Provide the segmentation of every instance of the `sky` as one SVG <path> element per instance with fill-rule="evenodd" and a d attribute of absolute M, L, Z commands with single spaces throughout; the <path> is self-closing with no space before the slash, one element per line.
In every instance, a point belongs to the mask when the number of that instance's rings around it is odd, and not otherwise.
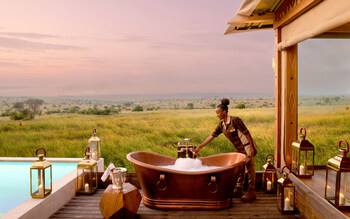
<path fill-rule="evenodd" d="M 222 0 L 218 1 L 206 0 L 136 0 L 132 1 L 118 0 L 62 0 L 58 1 L 48 0 L 2 0 L 0 11 L 0 96 L 66 96 L 99 95 L 210 93 L 253 94 L 274 95 L 274 75 L 272 67 L 272 59 L 274 51 L 274 30 L 255 31 L 247 33 L 223 35 L 229 19 L 234 16 L 241 4 L 241 0 Z M 312 74 L 308 73 L 310 82 L 305 80 L 302 86 L 307 87 L 314 84 Z M 304 55 L 313 49 L 305 45 Z M 305 93 L 316 92 L 308 89 Z M 327 83 L 327 73 L 323 82 Z"/>

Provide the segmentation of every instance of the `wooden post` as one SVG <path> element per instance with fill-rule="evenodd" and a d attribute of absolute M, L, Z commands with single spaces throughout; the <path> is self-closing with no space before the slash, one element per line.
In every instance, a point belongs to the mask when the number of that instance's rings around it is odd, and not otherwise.
<path fill-rule="evenodd" d="M 284 128 L 284 159 L 286 165 L 290 166 L 291 162 L 291 153 L 292 149 L 291 148 L 292 142 L 297 140 L 298 114 L 298 91 L 297 93 L 298 86 L 297 73 L 298 69 L 297 58 L 298 54 L 297 49 L 297 44 L 290 47 L 286 48 L 285 53 L 284 65 L 285 65 L 284 79 L 285 87 L 285 93 L 283 103 L 284 101 L 284 121 L 285 119 Z"/>
<path fill-rule="evenodd" d="M 274 162 L 276 167 L 279 168 L 281 167 L 281 126 L 282 128 L 281 121 L 281 89 L 281 53 L 278 49 L 277 45 L 281 42 L 281 29 L 276 27 L 275 32 L 275 54 L 274 59 L 275 65 L 274 69 L 275 79 L 275 156 L 276 162 Z"/>

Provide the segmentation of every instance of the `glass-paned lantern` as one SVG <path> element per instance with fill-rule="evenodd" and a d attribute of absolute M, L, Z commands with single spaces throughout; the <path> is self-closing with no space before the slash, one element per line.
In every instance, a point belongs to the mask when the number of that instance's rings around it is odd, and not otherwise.
<path fill-rule="evenodd" d="M 50 194 L 51 194 L 52 188 L 52 166 L 50 162 L 44 159 L 45 156 L 46 158 L 46 150 L 41 147 L 36 149 L 36 157 L 37 155 L 38 159 L 30 168 L 30 191 L 32 198 L 44 198 Z M 38 154 L 39 149 L 40 150 L 44 150 L 44 154 L 39 154 L 39 157 Z"/>
<path fill-rule="evenodd" d="M 96 190 L 98 186 L 97 169 L 97 161 L 93 159 L 90 159 L 89 154 L 89 147 L 86 147 L 85 152 L 85 158 L 78 163 L 77 168 L 76 190 L 77 195 L 78 194 L 93 194 Z"/>
<path fill-rule="evenodd" d="M 328 160 L 326 171 L 326 175 L 325 198 L 337 208 L 342 210 L 345 209 L 350 209 L 350 192 L 347 188 L 350 182 L 349 176 L 350 172 L 350 157 L 347 157 L 347 153 L 349 152 L 349 146 L 348 142 L 344 140 L 340 140 L 338 144 L 338 148 L 340 152 L 340 154 Z M 341 143 L 345 143 L 346 148 L 341 148 Z"/>
<path fill-rule="evenodd" d="M 301 127 L 300 132 L 300 137 L 299 141 L 295 142 L 292 143 L 292 171 L 297 177 L 304 178 L 312 177 L 314 174 L 314 147 L 309 141 L 305 139 L 306 135 L 306 129 Z M 304 134 L 303 132 L 304 129 Z"/>
<path fill-rule="evenodd" d="M 295 198 L 295 185 L 290 179 L 288 175 L 289 174 L 283 171 L 286 167 L 289 171 L 289 167 L 285 166 L 282 169 L 282 176 L 279 180 L 278 178 L 277 187 L 277 204 L 279 211 L 283 214 L 292 214 L 296 213 Z"/>
<path fill-rule="evenodd" d="M 277 180 L 276 169 L 272 163 L 273 159 L 274 161 L 274 156 L 271 154 L 267 154 L 269 155 L 266 155 L 265 159 L 267 162 L 263 167 L 263 179 L 262 177 L 263 183 L 263 187 L 265 192 L 268 193 L 276 193 L 277 189 Z M 272 159 L 267 159 L 270 157 L 272 157 Z"/>
<path fill-rule="evenodd" d="M 99 139 L 96 135 L 96 128 L 94 128 L 92 132 L 93 136 L 88 140 L 88 146 L 90 149 L 90 158 L 92 159 L 99 160 L 101 152 L 100 145 L 100 137 Z"/>

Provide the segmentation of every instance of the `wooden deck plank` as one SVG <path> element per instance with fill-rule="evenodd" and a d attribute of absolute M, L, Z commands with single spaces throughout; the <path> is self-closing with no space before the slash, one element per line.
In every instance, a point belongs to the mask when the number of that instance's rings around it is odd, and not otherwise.
<path fill-rule="evenodd" d="M 291 218 L 300 218 L 299 214 L 293 215 L 282 215 L 278 210 L 276 204 L 276 194 L 266 194 L 262 191 L 258 191 L 256 200 L 246 203 L 237 198 L 233 199 L 232 207 L 226 209 L 211 211 L 189 210 L 166 210 L 152 209 L 147 207 L 141 202 L 138 212 L 137 218 L 142 219 L 170 219 L 174 218 L 189 219 L 201 218 L 205 219 L 220 218 L 264 218 L 274 218 L 278 219 Z M 88 218 L 103 218 L 99 209 L 99 202 L 102 196 L 104 189 L 99 189 L 94 195 L 90 196 L 80 195 L 73 198 L 54 214 L 49 218 L 65 219 Z"/>

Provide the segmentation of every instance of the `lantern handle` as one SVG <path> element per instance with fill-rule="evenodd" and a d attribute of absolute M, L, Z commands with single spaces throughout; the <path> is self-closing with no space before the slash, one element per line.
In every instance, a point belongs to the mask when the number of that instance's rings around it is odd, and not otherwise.
<path fill-rule="evenodd" d="M 349 151 L 349 145 L 347 141 L 343 139 L 341 139 L 338 144 L 338 149 L 342 149 L 340 147 L 342 142 L 344 142 L 346 145 L 346 153 L 350 152 Z"/>
<path fill-rule="evenodd" d="M 301 128 L 300 131 L 300 135 L 304 135 L 302 136 L 306 137 L 306 129 L 305 128 Z M 304 133 L 302 132 L 304 129 Z"/>
<path fill-rule="evenodd" d="M 84 155 L 86 156 L 88 151 L 89 154 L 90 152 L 90 148 L 87 146 L 84 151 Z"/>
<path fill-rule="evenodd" d="M 289 170 L 289 174 L 291 172 L 290 169 L 290 167 L 288 166 L 284 166 L 282 169 L 282 174 L 284 172 L 284 168 L 287 168 Z"/>
<path fill-rule="evenodd" d="M 44 152 L 44 156 L 46 157 L 46 150 L 42 147 L 38 147 L 40 148 L 37 148 L 35 153 L 37 157 L 38 156 L 38 152 L 41 148 Z"/>
<path fill-rule="evenodd" d="M 265 157 L 266 162 L 268 160 L 266 159 L 270 156 L 272 156 L 272 160 L 274 161 L 274 157 L 273 154 L 267 154 Z"/>
<path fill-rule="evenodd" d="M 96 134 L 96 129 L 95 127 L 92 131 L 93 136 L 97 135 Z"/>

